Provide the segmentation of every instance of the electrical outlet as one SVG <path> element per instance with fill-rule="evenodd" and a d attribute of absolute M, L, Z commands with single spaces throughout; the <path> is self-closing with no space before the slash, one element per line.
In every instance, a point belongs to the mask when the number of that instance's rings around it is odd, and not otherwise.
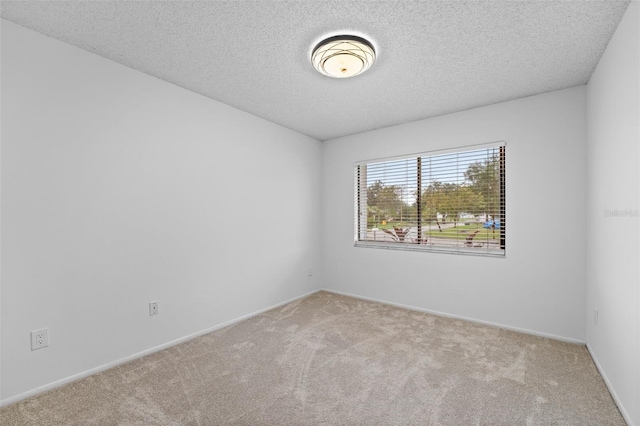
<path fill-rule="evenodd" d="M 44 329 L 35 330 L 31 331 L 31 351 L 43 348 L 48 346 L 49 344 L 48 328 L 42 328 Z"/>
<path fill-rule="evenodd" d="M 597 308 L 595 308 L 594 307 L 593 312 L 594 318 L 593 316 L 594 325 L 598 326 L 598 317 L 599 313 Z"/>
<path fill-rule="evenodd" d="M 312 271 L 313 272 L 311 267 L 309 267 L 307 272 L 307 276 L 311 276 L 313 275 Z"/>
<path fill-rule="evenodd" d="M 153 302 L 149 302 L 149 315 L 152 316 L 156 315 L 159 313 L 158 306 L 158 302 L 156 301 L 151 301 Z"/>

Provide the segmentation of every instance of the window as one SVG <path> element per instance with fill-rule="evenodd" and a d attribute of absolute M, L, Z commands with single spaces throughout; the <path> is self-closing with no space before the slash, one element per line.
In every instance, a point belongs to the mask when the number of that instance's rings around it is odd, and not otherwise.
<path fill-rule="evenodd" d="M 506 240 L 505 175 L 505 142 L 481 145 L 453 150 L 429 152 L 416 155 L 355 163 L 355 246 L 442 252 L 491 256 L 504 256 Z"/>

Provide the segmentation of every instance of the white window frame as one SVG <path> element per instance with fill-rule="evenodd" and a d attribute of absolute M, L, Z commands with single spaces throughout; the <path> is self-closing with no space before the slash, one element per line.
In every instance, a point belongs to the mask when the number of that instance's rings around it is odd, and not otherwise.
<path fill-rule="evenodd" d="M 358 247 L 384 249 L 471 255 L 502 258 L 506 257 L 506 141 L 500 141 L 491 143 L 466 146 L 448 149 L 429 151 L 415 154 L 359 161 L 354 164 L 354 246 Z M 500 191 L 500 209 L 499 216 L 500 224 L 498 248 L 489 248 L 488 243 L 486 249 L 480 250 L 472 245 L 463 244 L 455 247 L 445 247 L 432 243 L 417 243 L 408 241 L 400 242 L 388 242 L 367 240 L 367 221 L 367 165 L 388 162 L 419 158 L 423 159 L 446 154 L 460 153 L 491 148 L 499 148 Z M 418 227 L 423 226 L 424 221 L 420 221 Z M 417 184 L 420 185 L 420 177 Z M 420 173 L 416 172 L 416 176 Z"/>

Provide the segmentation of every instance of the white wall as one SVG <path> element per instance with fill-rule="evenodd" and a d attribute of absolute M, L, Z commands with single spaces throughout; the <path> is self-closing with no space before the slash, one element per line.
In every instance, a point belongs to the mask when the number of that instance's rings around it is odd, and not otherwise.
<path fill-rule="evenodd" d="M 323 244 L 324 286 L 333 290 L 497 324 L 571 340 L 584 341 L 586 213 L 586 159 L 585 86 L 577 87 L 324 142 L 322 175 L 324 232 Z M 363 248 L 353 246 L 353 163 L 358 161 L 501 140 L 507 142 L 507 254 L 505 259 Z"/>
<path fill-rule="evenodd" d="M 606 216 L 606 210 L 637 210 L 639 206 L 639 173 L 640 109 L 639 95 L 640 3 L 632 2 L 617 29 L 587 86 L 588 134 L 588 207 L 587 299 L 586 316 L 588 345 L 618 401 L 629 423 L 640 425 L 640 402 L 639 287 L 639 216 Z M 594 323 L 593 308 L 598 308 L 598 325 Z"/>
<path fill-rule="evenodd" d="M 2 25 L 2 248 L 2 399 L 6 402 L 34 389 L 313 291 L 319 286 L 317 273 L 307 278 L 308 266 L 319 270 L 320 142 L 3 20 Z M 30 351 L 30 330 L 49 326 L 51 345 L 45 349 Z M 147 302 L 160 301 L 160 315 L 149 318 Z"/>

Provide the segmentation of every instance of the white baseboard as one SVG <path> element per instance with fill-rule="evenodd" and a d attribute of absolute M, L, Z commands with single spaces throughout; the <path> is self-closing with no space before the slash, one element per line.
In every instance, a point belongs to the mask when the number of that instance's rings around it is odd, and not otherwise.
<path fill-rule="evenodd" d="M 306 297 L 321 290 L 317 289 L 310 292 L 242 316 L 216 325 L 211 327 L 182 337 L 154 347 L 145 350 L 84 371 L 13 396 L 0 401 L 0 407 L 6 406 L 47 391 L 120 365 L 192 339 L 217 330 L 287 304 Z"/>
<path fill-rule="evenodd" d="M 444 317 L 452 318 L 509 330 L 531 335 L 548 338 L 555 340 L 582 345 L 587 343 L 583 340 L 560 336 L 512 326 L 480 320 L 463 316 L 445 313 L 443 312 L 397 303 L 384 300 L 361 296 L 347 293 L 330 289 L 323 288 L 321 291 L 325 291 L 346 296 L 368 301 L 376 302 L 411 310 L 414 311 L 427 313 Z"/>
<path fill-rule="evenodd" d="M 612 397 L 624 419 L 629 426 L 635 426 L 631 419 L 629 415 L 622 404 L 613 387 L 606 374 L 602 368 L 598 360 L 593 351 L 587 342 L 586 346 L 589 353 L 595 365 L 603 379 Z"/>

